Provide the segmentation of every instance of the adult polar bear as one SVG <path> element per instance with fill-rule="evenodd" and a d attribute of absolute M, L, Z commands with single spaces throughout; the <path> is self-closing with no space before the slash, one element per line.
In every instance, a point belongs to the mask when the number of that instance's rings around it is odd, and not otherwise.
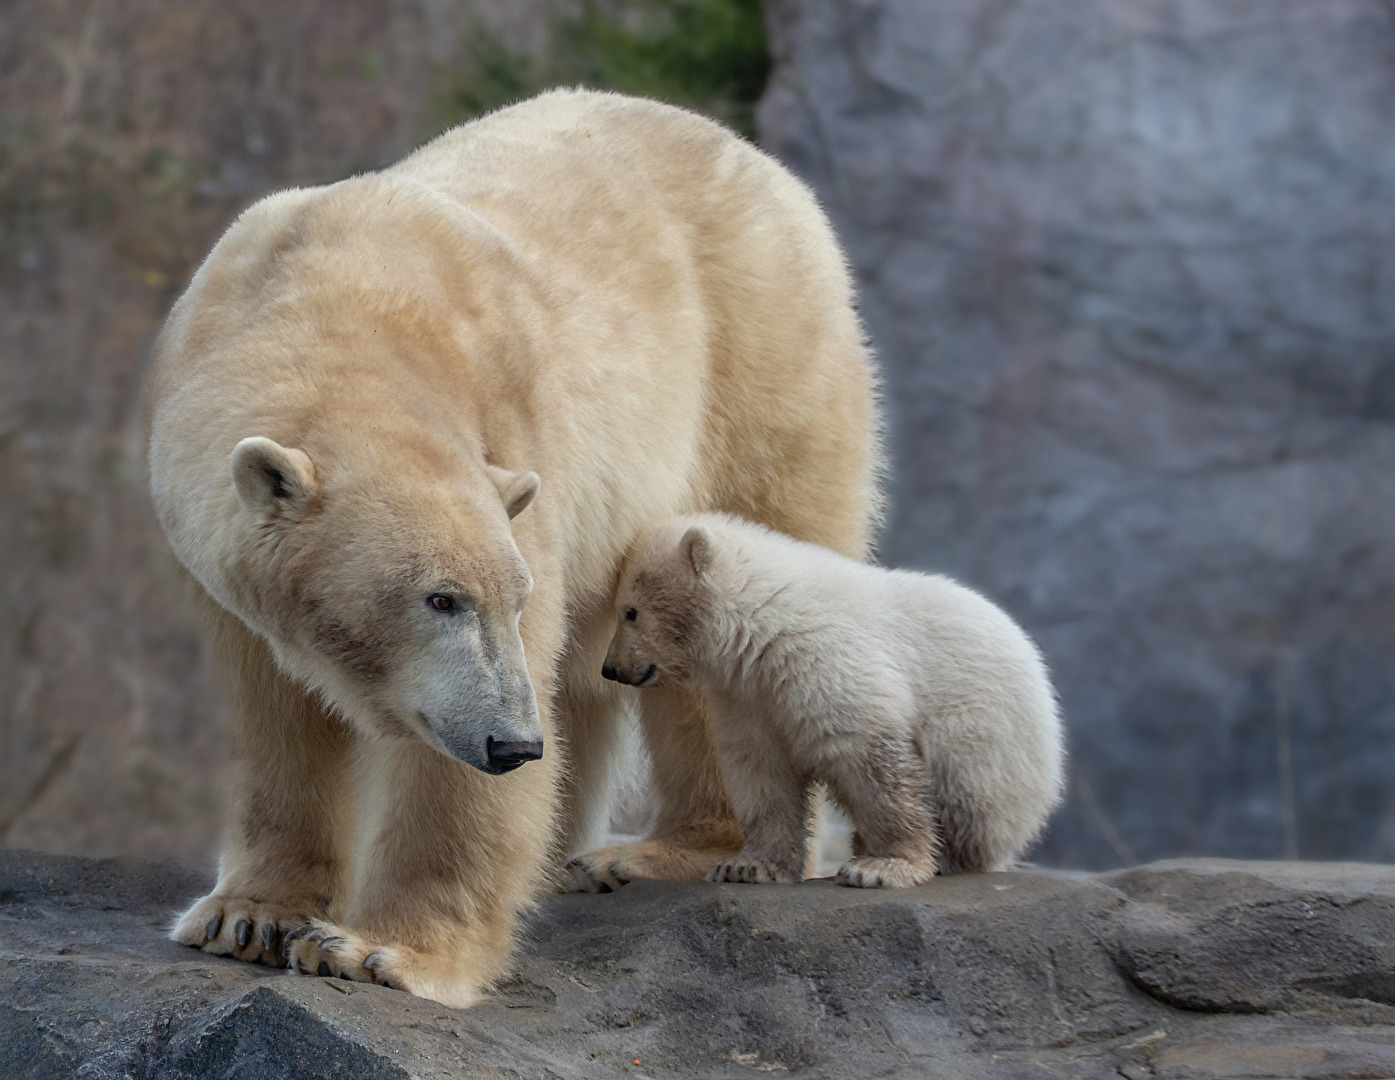
<path fill-rule="evenodd" d="M 219 242 L 173 309 L 158 345 L 146 396 L 150 475 L 157 513 L 176 556 L 197 581 L 232 697 L 232 804 L 217 885 L 176 923 L 176 938 L 211 952 L 398 986 L 454 1006 L 468 1005 L 507 965 L 516 919 L 567 856 L 597 841 L 628 692 L 600 679 L 619 559 L 638 529 L 661 516 L 723 510 L 861 557 L 878 508 L 879 451 L 872 375 L 841 254 L 811 195 L 775 162 L 713 123 L 674 108 L 618 95 L 555 91 L 455 129 L 384 172 L 269 197 L 250 208 Z M 578 873 L 597 886 L 636 877 L 700 878 L 742 844 L 707 742 L 701 701 L 684 691 L 651 691 L 640 702 L 658 809 L 650 840 L 581 856 Z"/>

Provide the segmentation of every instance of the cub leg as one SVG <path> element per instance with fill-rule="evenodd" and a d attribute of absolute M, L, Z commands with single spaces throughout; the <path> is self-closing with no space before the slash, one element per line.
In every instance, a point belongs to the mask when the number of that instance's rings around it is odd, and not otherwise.
<path fill-rule="evenodd" d="M 721 775 L 746 839 L 739 854 L 718 863 L 708 875 L 709 882 L 788 883 L 801 881 L 808 842 L 811 802 L 810 781 L 795 769 L 783 747 L 764 724 L 729 723 L 726 717 L 714 718 L 713 732 Z"/>
<path fill-rule="evenodd" d="M 838 869 L 835 880 L 838 884 L 859 887 L 898 887 L 924 884 L 934 876 L 940 840 L 922 776 L 923 768 L 907 749 L 839 762 L 829 777 L 831 790 L 850 815 L 854 828 L 854 856 Z"/>
<path fill-rule="evenodd" d="M 230 809 L 217 883 L 209 895 L 197 901 L 177 919 L 170 933 L 175 940 L 211 953 L 279 966 L 285 965 L 284 934 L 312 918 L 333 917 L 343 905 L 352 807 L 348 795 L 352 732 L 278 671 L 265 643 L 231 615 L 203 597 L 212 643 L 223 665 L 231 710 L 230 753 Z"/>
<path fill-rule="evenodd" d="M 676 688 L 656 688 L 638 691 L 643 735 L 651 757 L 651 780 L 656 806 L 655 826 L 648 840 L 591 851 L 572 860 L 567 866 L 575 880 L 594 891 L 609 892 L 636 878 L 702 880 L 716 863 L 738 852 L 743 838 L 725 793 L 709 737 L 706 703 L 696 691 Z"/>

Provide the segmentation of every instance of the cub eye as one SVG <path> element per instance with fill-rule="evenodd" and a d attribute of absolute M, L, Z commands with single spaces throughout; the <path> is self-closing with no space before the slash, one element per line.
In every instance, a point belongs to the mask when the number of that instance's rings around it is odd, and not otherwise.
<path fill-rule="evenodd" d="M 428 599 L 428 603 L 438 612 L 449 612 L 455 610 L 456 604 L 452 597 L 440 593 L 431 595 Z"/>
<path fill-rule="evenodd" d="M 625 610 L 624 617 L 625 621 L 632 622 L 636 620 L 638 612 L 634 607 L 630 607 Z"/>

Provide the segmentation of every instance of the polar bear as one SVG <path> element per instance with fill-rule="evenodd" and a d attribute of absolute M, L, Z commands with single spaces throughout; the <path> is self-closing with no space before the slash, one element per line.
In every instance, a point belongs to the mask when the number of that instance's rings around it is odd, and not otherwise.
<path fill-rule="evenodd" d="M 635 844 L 591 851 L 604 829 L 612 769 L 638 695 L 599 678 L 620 557 L 641 527 L 675 513 L 725 509 L 862 558 L 878 516 L 881 457 L 874 379 L 840 248 L 810 193 L 776 162 L 717 124 L 669 106 L 607 93 L 554 91 L 450 131 L 386 171 L 268 197 L 248 209 L 219 241 L 172 310 L 157 345 L 145 395 L 150 484 L 158 519 L 197 596 L 226 675 L 231 708 L 231 803 L 217 884 L 176 921 L 174 938 L 209 952 L 390 985 L 462 1007 L 507 967 L 517 917 L 575 856 L 572 878 L 595 890 L 637 877 L 699 878 L 742 840 L 718 776 L 700 696 L 679 687 L 647 695 L 639 706 L 657 804 L 652 836 Z"/>
<path fill-rule="evenodd" d="M 1061 795 L 1063 762 L 1061 723 L 1045 664 L 1033 643 L 1008 615 L 980 595 L 944 577 L 873 567 L 725 514 L 699 514 L 656 524 L 643 532 L 624 568 L 615 603 L 617 621 L 602 676 L 637 687 L 701 687 L 709 696 L 720 770 L 746 838 L 740 854 L 718 861 L 708 880 L 740 882 L 798 882 L 805 859 L 811 784 L 822 783 L 854 823 L 853 857 L 836 872 L 839 884 L 865 887 L 918 885 L 943 869 L 969 873 L 999 868 L 1015 858 L 1036 837 Z"/>

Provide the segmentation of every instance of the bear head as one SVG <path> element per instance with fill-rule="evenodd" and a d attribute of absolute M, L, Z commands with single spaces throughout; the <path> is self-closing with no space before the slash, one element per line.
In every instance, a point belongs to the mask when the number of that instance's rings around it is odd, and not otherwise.
<path fill-rule="evenodd" d="M 307 451 L 256 435 L 241 439 L 231 451 L 230 466 L 238 503 L 224 580 L 235 610 L 267 640 L 282 670 L 319 693 L 369 736 L 422 739 L 443 753 L 490 774 L 504 773 L 543 755 L 543 729 L 525 659 L 520 622 L 533 582 L 512 534 L 511 519 L 527 508 L 539 490 L 539 477 L 486 464 L 450 470 L 397 468 L 385 475 L 369 460 L 359 468 L 344 467 L 341 455 L 326 455 L 334 464 L 322 468 Z"/>
<path fill-rule="evenodd" d="M 715 545 L 711 531 L 701 524 L 686 526 L 680 521 L 652 527 L 637 539 L 623 567 L 615 601 L 616 628 L 603 665 L 602 677 L 636 687 L 683 686 L 692 679 L 703 640 L 712 622 L 715 594 Z"/>

